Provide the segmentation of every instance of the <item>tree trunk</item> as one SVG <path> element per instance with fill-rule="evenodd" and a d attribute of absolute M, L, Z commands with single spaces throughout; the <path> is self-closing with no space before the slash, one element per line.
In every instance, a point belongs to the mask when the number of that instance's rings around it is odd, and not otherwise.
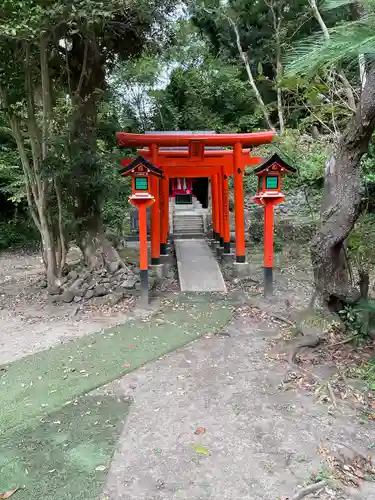
<path fill-rule="evenodd" d="M 362 157 L 368 150 L 370 140 L 375 127 L 375 64 L 371 63 L 367 69 L 367 77 L 356 112 L 340 139 L 335 153 L 326 165 L 325 186 L 323 201 L 322 225 L 314 237 L 311 246 L 311 253 L 316 291 L 321 303 L 334 308 L 337 301 L 348 296 L 350 292 L 348 285 L 347 270 L 342 255 L 343 245 L 359 216 L 361 199 L 360 188 L 360 162 Z"/>
<path fill-rule="evenodd" d="M 97 156 L 97 120 L 98 106 L 105 88 L 105 60 L 94 40 L 88 39 L 82 41 L 81 37 L 76 37 L 73 42 L 70 67 L 70 79 L 72 87 L 72 98 L 75 108 L 71 138 L 72 153 L 76 159 L 72 174 L 72 192 L 74 199 L 74 213 L 76 221 L 77 241 L 84 255 L 86 262 L 90 267 L 97 268 L 114 263 L 119 266 L 123 265 L 117 251 L 107 238 L 103 229 L 101 212 L 102 190 L 100 179 L 102 175 Z"/>
<path fill-rule="evenodd" d="M 227 17 L 228 22 L 232 26 L 236 39 L 236 43 L 239 54 L 244 64 L 248 77 L 249 83 L 255 95 L 257 101 L 260 107 L 264 117 L 264 119 L 270 129 L 274 130 L 267 108 L 254 79 L 251 69 L 247 54 L 243 51 L 241 43 L 239 31 L 237 26 L 235 22 L 229 17 Z"/>

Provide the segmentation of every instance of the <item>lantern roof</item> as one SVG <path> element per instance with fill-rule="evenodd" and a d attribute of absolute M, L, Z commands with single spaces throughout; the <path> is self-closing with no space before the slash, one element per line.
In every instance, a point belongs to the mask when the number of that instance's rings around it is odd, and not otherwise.
<path fill-rule="evenodd" d="M 163 176 L 163 170 L 155 166 L 150 162 L 141 156 L 137 156 L 131 164 L 121 170 L 122 176 L 126 176 L 134 173 L 148 171 L 152 174 L 159 176 Z"/>
<path fill-rule="evenodd" d="M 295 174 L 298 170 L 290 165 L 285 161 L 276 153 L 273 154 L 261 164 L 255 168 L 253 172 L 258 175 L 259 175 L 270 169 L 273 165 L 277 165 L 280 169 L 283 169 L 283 174 Z"/>

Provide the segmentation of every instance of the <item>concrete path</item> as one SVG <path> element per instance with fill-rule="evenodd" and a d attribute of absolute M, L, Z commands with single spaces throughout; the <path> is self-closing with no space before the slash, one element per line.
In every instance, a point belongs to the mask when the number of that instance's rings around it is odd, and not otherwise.
<path fill-rule="evenodd" d="M 278 500 L 291 497 L 296 487 L 309 480 L 310 475 L 322 469 L 323 457 L 318 448 L 325 450 L 330 455 L 347 444 L 367 456 L 369 447 L 375 442 L 375 428 L 372 424 L 362 425 L 353 411 L 344 406 L 336 412 L 330 412 L 327 405 L 317 402 L 313 395 L 297 391 L 283 391 L 281 384 L 285 371 L 285 365 L 266 357 L 268 341 L 279 335 L 277 324 L 271 325 L 250 311 L 237 310 L 238 316 L 227 330 L 230 336 L 209 336 L 144 367 L 118 381 L 112 389 L 119 395 L 133 396 L 134 401 L 109 472 L 108 483 L 102 499 L 119 500 Z M 361 498 L 368 500 L 375 498 L 375 484 L 368 482 L 358 496 L 348 496 L 333 492 L 320 493 L 319 500 L 334 500 Z M 205 432 L 199 436 L 194 433 L 198 427 L 205 427 Z"/>
<path fill-rule="evenodd" d="M 204 240 L 185 239 L 187 240 L 174 240 L 176 254 L 179 278 L 181 291 L 186 292 L 226 292 L 226 286 L 219 266 L 213 255 L 212 251 Z"/>

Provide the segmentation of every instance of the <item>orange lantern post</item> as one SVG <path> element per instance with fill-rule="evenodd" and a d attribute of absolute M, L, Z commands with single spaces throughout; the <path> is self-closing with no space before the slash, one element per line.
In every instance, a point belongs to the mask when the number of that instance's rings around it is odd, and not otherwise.
<path fill-rule="evenodd" d="M 274 236 L 274 206 L 280 204 L 285 200 L 285 196 L 281 190 L 281 181 L 282 175 L 296 173 L 296 169 L 288 164 L 276 154 L 274 154 L 253 171 L 258 177 L 258 188 L 257 193 L 253 198 L 253 202 L 264 207 L 264 295 L 267 296 L 273 294 L 273 274 L 274 246 L 273 242 Z"/>
<path fill-rule="evenodd" d="M 155 203 L 155 197 L 150 193 L 151 187 L 150 182 L 152 178 L 159 180 L 163 172 L 142 157 L 137 157 L 131 164 L 125 167 L 121 175 L 124 176 L 132 176 L 132 193 L 129 198 L 129 202 L 138 209 L 140 258 L 140 275 L 141 285 L 140 290 L 142 303 L 148 303 L 149 299 L 148 272 L 148 253 L 147 230 L 147 208 Z"/>

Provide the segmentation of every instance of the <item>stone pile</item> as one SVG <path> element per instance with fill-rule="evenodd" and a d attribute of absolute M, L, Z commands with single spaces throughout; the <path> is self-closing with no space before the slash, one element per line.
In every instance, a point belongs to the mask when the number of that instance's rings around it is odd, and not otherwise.
<path fill-rule="evenodd" d="M 126 266 L 128 267 L 118 269 L 113 272 L 105 269 L 88 271 L 87 269 L 79 271 L 79 269 L 70 271 L 66 277 L 62 278 L 60 286 L 47 287 L 47 291 L 51 298 L 52 302 L 59 303 L 77 303 L 84 302 L 99 298 L 102 303 L 117 303 L 125 296 L 133 293 L 140 289 L 139 268 L 136 266 Z M 152 277 L 149 277 L 149 288 L 153 288 L 155 281 Z"/>
<path fill-rule="evenodd" d="M 305 242 L 311 239 L 316 229 L 317 220 L 319 219 L 319 201 L 316 196 L 311 196 L 308 202 L 303 191 L 287 195 L 285 202 L 279 205 L 275 206 L 275 229 L 276 235 L 280 240 Z M 257 205 L 252 202 L 251 197 L 245 198 L 245 210 L 247 227 L 249 227 L 248 232 L 252 241 L 257 242 L 263 240 L 263 207 Z"/>

